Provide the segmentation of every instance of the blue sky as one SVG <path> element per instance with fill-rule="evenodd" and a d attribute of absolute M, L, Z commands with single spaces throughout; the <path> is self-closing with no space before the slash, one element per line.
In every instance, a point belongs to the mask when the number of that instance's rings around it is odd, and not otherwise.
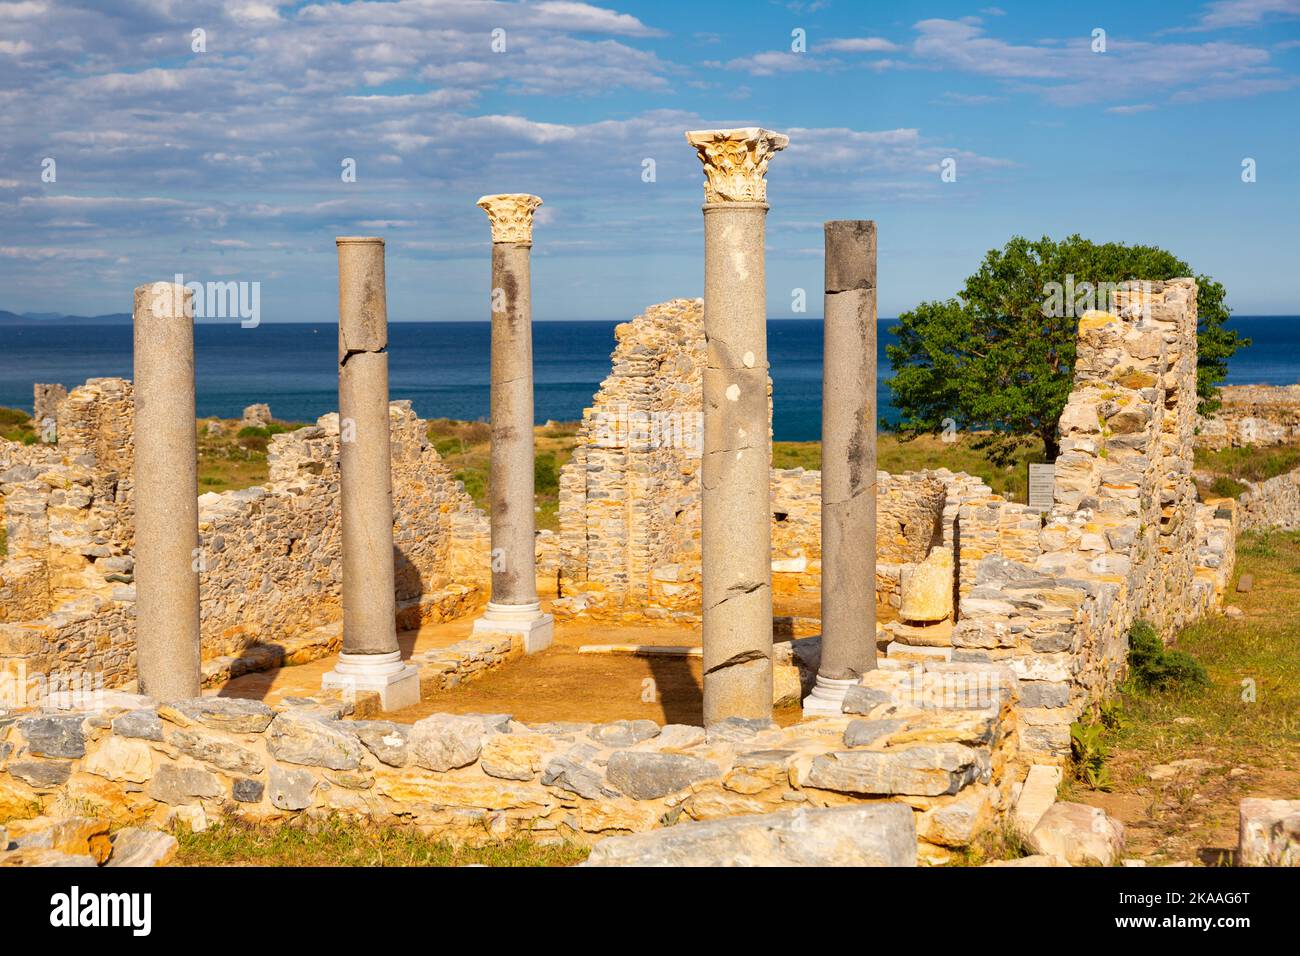
<path fill-rule="evenodd" d="M 334 235 L 375 234 L 387 239 L 390 318 L 395 320 L 487 319 L 489 225 L 474 201 L 485 192 L 537 192 L 545 201 L 534 236 L 534 317 L 625 319 L 652 302 L 702 293 L 702 173 L 683 130 L 756 124 L 789 134 L 792 143 L 770 165 L 767 273 L 770 315 L 788 317 L 794 289 L 806 289 L 809 315 L 820 315 L 822 220 L 871 217 L 879 222 L 881 315 L 954 293 L 985 252 L 1016 233 L 1158 243 L 1224 282 L 1238 313 L 1300 313 L 1295 287 L 1300 211 L 1300 0 L 961 4 L 946 2 L 528 2 L 405 0 L 340 3 L 0 0 L 0 309 L 83 313 L 128 312 L 132 287 L 183 272 L 187 279 L 260 282 L 262 321 L 331 320 L 337 313 Z M 956 159 L 957 181 L 941 182 L 940 162 Z M 1242 159 L 1256 160 L 1257 182 L 1242 183 Z M 357 182 L 342 182 L 343 159 L 357 160 Z M 194 28 L 205 30 L 206 52 L 192 52 Z M 55 182 L 41 181 L 44 159 L 55 159 Z M 1094 29 L 1105 30 L 1106 52 L 1092 51 Z M 505 52 L 491 49 L 495 29 L 505 30 Z M 655 182 L 643 182 L 644 160 L 655 160 Z M 807 49 L 792 50 L 799 29 Z"/>

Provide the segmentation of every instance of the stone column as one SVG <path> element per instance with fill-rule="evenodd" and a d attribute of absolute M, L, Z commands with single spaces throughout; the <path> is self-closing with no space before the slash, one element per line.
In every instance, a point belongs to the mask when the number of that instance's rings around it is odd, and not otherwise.
<path fill-rule="evenodd" d="M 687 132 L 686 139 L 697 151 L 706 173 L 704 216 L 705 265 L 704 322 L 707 355 L 703 378 L 704 438 L 702 469 L 702 557 L 704 722 L 707 726 L 730 717 L 770 719 L 773 700 L 771 560 L 770 447 L 764 265 L 765 171 L 772 154 L 788 145 L 787 136 L 756 128 Z"/>
<path fill-rule="evenodd" d="M 162 701 L 192 698 L 200 695 L 200 629 L 197 474 L 192 293 L 182 285 L 159 281 L 134 289 L 134 465 L 136 634 L 139 692 Z"/>
<path fill-rule="evenodd" d="M 822 420 L 821 595 L 822 647 L 816 685 L 804 703 L 804 714 L 839 714 L 846 689 L 876 665 L 875 609 L 876 499 L 876 227 L 874 221 L 832 221 L 825 223 L 825 274 Z"/>
<path fill-rule="evenodd" d="M 507 632 L 521 635 L 526 653 L 543 650 L 553 642 L 553 617 L 542 612 L 536 586 L 533 366 L 532 355 L 530 258 L 534 210 L 542 204 L 541 198 L 523 193 L 484 196 L 476 203 L 486 211 L 492 229 L 491 350 L 491 387 L 490 516 L 492 551 L 492 594 L 484 614 L 474 622 L 474 634 Z"/>
<path fill-rule="evenodd" d="M 396 637 L 393 526 L 387 347 L 388 343 L 383 239 L 364 237 L 343 237 L 336 239 L 339 268 L 339 349 L 340 485 L 342 549 L 343 646 L 335 669 L 323 676 L 322 686 L 354 694 L 358 691 L 377 692 L 384 710 L 396 710 L 420 702 L 419 678 L 416 669 L 402 661 Z"/>

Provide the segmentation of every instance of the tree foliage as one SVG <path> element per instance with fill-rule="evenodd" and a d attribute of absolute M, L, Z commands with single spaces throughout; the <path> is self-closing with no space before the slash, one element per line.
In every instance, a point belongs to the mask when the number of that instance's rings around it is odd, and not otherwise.
<path fill-rule="evenodd" d="M 888 382 L 903 419 L 897 429 L 903 436 L 957 429 L 989 433 L 979 442 L 999 464 L 1010 461 L 1017 447 L 1037 436 L 1051 461 L 1058 453 L 1057 423 L 1072 387 L 1078 318 L 1089 308 L 1107 308 L 1109 303 L 1096 295 L 1105 285 L 1136 279 L 1157 281 L 1195 274 L 1187 263 L 1155 246 L 1095 243 L 1074 234 L 1059 242 L 1046 237 L 1034 241 L 1015 236 L 1001 249 L 991 249 L 956 298 L 923 302 L 902 316 L 892 330 L 898 339 L 886 349 L 894 375 Z M 1229 316 L 1223 284 L 1198 274 L 1198 392 L 1202 412 L 1217 408 L 1217 385 L 1226 376 L 1229 357 L 1250 342 L 1224 326 Z M 1061 287 L 1075 291 L 1050 304 L 1053 289 Z"/>

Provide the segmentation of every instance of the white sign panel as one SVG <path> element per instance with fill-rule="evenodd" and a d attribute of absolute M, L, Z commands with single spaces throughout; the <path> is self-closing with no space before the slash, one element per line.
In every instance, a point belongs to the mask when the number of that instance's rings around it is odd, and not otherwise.
<path fill-rule="evenodd" d="M 1048 510 L 1053 506 L 1055 473 L 1054 464 L 1032 463 L 1029 466 L 1028 489 L 1028 504 L 1032 507 L 1042 510 Z"/>

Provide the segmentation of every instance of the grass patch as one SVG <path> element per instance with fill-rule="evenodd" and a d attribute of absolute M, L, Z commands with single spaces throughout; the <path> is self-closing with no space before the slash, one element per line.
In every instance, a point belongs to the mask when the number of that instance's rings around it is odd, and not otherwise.
<path fill-rule="evenodd" d="M 1130 853 L 1155 861 L 1205 861 L 1208 850 L 1217 853 L 1236 844 L 1238 803 L 1248 795 L 1292 797 L 1300 787 L 1300 626 L 1295 608 L 1300 602 L 1300 532 L 1246 533 L 1239 539 L 1237 577 L 1248 572 L 1256 581 L 1248 594 L 1229 589 L 1227 600 L 1246 612 L 1243 620 L 1213 614 L 1184 629 L 1176 639 L 1174 653 L 1183 653 L 1204 672 L 1206 682 L 1127 679 L 1118 698 L 1124 717 L 1103 735 L 1110 756 L 1104 761 L 1114 788 L 1110 793 L 1071 791 L 1071 797 L 1118 812 L 1128 828 Z M 1152 767 L 1166 766 L 1162 779 L 1152 778 Z M 1191 761 L 1197 766 L 1178 768 L 1180 761 Z M 1159 648 L 1167 665 L 1170 650 Z"/>
<path fill-rule="evenodd" d="M 877 468 L 894 474 L 929 469 L 947 468 L 954 472 L 964 472 L 982 478 L 994 492 L 1014 501 L 1027 501 L 1028 463 L 1044 461 L 1041 443 L 1036 441 L 1017 450 L 1013 462 L 1005 466 L 994 465 L 982 450 L 975 448 L 976 435 L 958 435 L 956 441 L 946 442 L 939 437 L 924 435 L 905 441 L 892 434 L 880 433 L 877 440 Z M 819 470 L 821 466 L 820 442 L 773 442 L 773 467 Z"/>
<path fill-rule="evenodd" d="M 202 493 L 242 489 L 266 483 L 270 474 L 267 453 L 270 438 L 274 435 L 303 427 L 301 423 L 274 421 L 265 426 L 238 426 L 238 420 L 223 420 L 224 427 L 219 433 L 209 434 L 207 428 L 210 418 L 197 423 L 198 462 L 198 493 Z"/>
<path fill-rule="evenodd" d="M 23 409 L 0 407 L 0 438 L 25 444 L 34 444 L 40 437 L 31 423 L 31 415 Z"/>
<path fill-rule="evenodd" d="M 526 839 L 506 840 L 477 847 L 457 846 L 425 834 L 413 827 L 365 826 L 334 817 L 320 822 L 286 826 L 262 826 L 237 820 L 221 821 L 201 833 L 192 833 L 182 828 L 175 834 L 180 844 L 176 864 L 186 866 L 462 866 L 474 863 L 500 867 L 542 867 L 571 866 L 587 858 L 588 849 L 567 843 L 545 847 Z"/>
<path fill-rule="evenodd" d="M 1026 838 L 1008 816 L 1000 827 L 990 829 L 981 834 L 973 844 L 956 850 L 953 856 L 946 865 L 958 867 L 978 867 L 997 861 L 1008 861 L 1023 858 L 1034 854 L 1034 850 L 1030 847 Z"/>
<path fill-rule="evenodd" d="M 1199 469 L 1240 481 L 1260 482 L 1300 468 L 1300 445 L 1282 445 L 1266 447 L 1247 446 L 1212 450 L 1199 447 L 1195 449 L 1195 465 Z"/>

